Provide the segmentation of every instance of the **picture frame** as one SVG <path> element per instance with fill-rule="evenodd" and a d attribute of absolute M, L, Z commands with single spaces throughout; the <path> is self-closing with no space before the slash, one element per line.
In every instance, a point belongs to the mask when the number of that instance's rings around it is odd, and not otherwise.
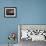
<path fill-rule="evenodd" d="M 17 16 L 17 8 L 15 7 L 4 7 L 4 17 L 7 18 L 16 18 Z"/>
<path fill-rule="evenodd" d="M 22 40 L 32 40 L 32 41 L 46 41 L 46 35 L 45 34 L 46 34 L 46 24 L 18 24 L 18 42 L 20 43 Z M 26 38 L 24 39 L 24 37 L 22 37 L 22 30 L 27 31 L 28 30 L 28 33 L 30 33 L 28 35 L 26 34 L 28 36 L 27 39 Z M 31 36 L 32 38 L 29 37 L 29 36 Z M 34 32 L 34 31 L 37 31 L 37 32 Z M 31 32 L 33 32 L 32 35 Z M 23 36 L 25 36 L 25 35 L 23 35 Z M 34 35 L 36 35 L 35 37 Z M 21 39 L 21 37 L 23 38 Z M 23 33 L 24 34 L 24 32 Z M 30 35 L 29 35 L 30 34 Z M 39 35 L 39 36 L 38 36 Z M 32 36 L 33 36 L 33 37 Z M 29 37 L 29 38 L 28 37 Z M 38 38 L 39 37 L 39 38 Z"/>

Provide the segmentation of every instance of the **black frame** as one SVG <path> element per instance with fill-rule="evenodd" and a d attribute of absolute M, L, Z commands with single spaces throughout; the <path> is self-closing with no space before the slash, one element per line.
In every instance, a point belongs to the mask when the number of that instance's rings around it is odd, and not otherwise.
<path fill-rule="evenodd" d="M 16 7 L 4 7 L 4 18 L 16 18 L 17 16 L 17 8 Z M 13 8 L 14 9 L 15 8 L 16 12 L 15 10 L 16 14 L 14 17 L 7 17 L 7 15 L 5 16 L 6 11 L 5 13 L 6 8 L 8 9 L 9 8 Z"/>

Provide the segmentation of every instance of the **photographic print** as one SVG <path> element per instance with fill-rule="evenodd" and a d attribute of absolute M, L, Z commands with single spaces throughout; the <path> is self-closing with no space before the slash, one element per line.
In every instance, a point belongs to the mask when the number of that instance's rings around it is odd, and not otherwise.
<path fill-rule="evenodd" d="M 39 43 L 39 46 L 41 42 L 43 43 L 43 42 L 46 42 L 46 25 L 45 24 L 20 24 L 18 25 L 18 41 L 20 44 L 19 44 L 20 46 L 31 46 L 33 42 L 33 44 L 36 43 L 36 44 Z M 40 42 L 40 43 L 39 43 Z"/>
<path fill-rule="evenodd" d="M 4 17 L 12 18 L 13 16 L 13 18 L 16 17 L 16 7 L 5 7 L 4 10 Z"/>

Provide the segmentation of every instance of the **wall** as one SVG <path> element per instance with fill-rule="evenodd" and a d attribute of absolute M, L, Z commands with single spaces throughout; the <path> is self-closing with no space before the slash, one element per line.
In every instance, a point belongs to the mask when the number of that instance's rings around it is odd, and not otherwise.
<path fill-rule="evenodd" d="M 7 35 L 8 37 L 9 32 L 16 32 L 17 33 L 18 32 L 17 27 L 18 24 L 46 24 L 46 0 L 0 0 L 0 44 L 7 44 L 8 42 Z M 4 18 L 4 7 L 11 7 L 9 6 L 13 7 L 11 6 L 16 7 L 17 7 L 17 17 L 15 18 Z M 16 41 L 17 43 L 17 40 Z"/>

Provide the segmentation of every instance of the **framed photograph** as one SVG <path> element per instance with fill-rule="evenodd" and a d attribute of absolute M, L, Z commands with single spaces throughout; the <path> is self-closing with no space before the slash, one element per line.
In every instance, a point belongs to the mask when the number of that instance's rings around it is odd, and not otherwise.
<path fill-rule="evenodd" d="M 19 24 L 18 27 L 18 42 L 21 42 L 21 44 L 24 43 L 24 39 L 25 40 L 28 41 L 26 40 L 30 41 L 28 40 L 35 41 L 46 41 L 46 24 Z M 24 44 L 22 45 L 24 46 Z M 23 42 L 22 43 L 22 41 L 23 41 Z"/>
<path fill-rule="evenodd" d="M 17 15 L 17 11 L 16 7 L 5 7 L 4 10 L 4 17 L 11 18 L 15 18 Z"/>

